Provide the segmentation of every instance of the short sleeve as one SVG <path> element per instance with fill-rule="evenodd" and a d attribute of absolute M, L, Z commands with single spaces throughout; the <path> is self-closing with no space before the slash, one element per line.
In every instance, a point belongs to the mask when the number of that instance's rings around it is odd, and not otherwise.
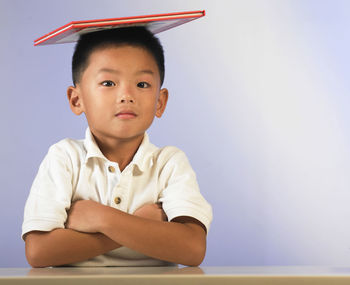
<path fill-rule="evenodd" d="M 24 219 L 22 227 L 22 239 L 25 234 L 31 231 L 50 231 L 56 228 L 64 228 L 64 225 L 67 218 L 67 211 L 69 208 L 71 203 L 72 189 L 72 163 L 67 154 L 62 148 L 57 145 L 55 145 L 50 148 L 48 153 L 42 162 L 32 185 L 29 196 L 26 203 L 24 211 Z"/>
<path fill-rule="evenodd" d="M 181 151 L 173 147 L 173 153 L 167 161 L 162 170 L 160 178 L 165 188 L 161 191 L 159 200 L 162 204 L 163 209 L 168 217 L 169 221 L 180 216 L 187 216 L 195 218 L 205 226 L 208 233 L 212 219 L 212 209 L 209 203 L 205 199 L 200 192 L 195 173 L 192 168 L 185 154 Z"/>

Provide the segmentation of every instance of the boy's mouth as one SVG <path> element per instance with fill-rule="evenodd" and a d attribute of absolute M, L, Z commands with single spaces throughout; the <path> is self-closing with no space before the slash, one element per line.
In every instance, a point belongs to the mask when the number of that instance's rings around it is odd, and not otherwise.
<path fill-rule="evenodd" d="M 128 119 L 135 118 L 137 115 L 132 111 L 120 111 L 122 112 L 118 112 L 115 116 L 121 119 Z"/>

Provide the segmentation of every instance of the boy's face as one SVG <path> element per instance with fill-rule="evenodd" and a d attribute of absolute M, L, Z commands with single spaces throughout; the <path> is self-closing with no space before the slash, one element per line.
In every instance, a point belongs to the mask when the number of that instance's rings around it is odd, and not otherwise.
<path fill-rule="evenodd" d="M 95 50 L 89 57 L 88 66 L 83 73 L 79 84 L 75 87 L 68 87 L 68 96 L 72 111 L 77 115 L 85 113 L 90 129 L 95 136 L 101 141 L 108 139 L 120 139 L 124 140 L 143 136 L 145 131 L 149 128 L 153 121 L 154 116 L 161 117 L 164 111 L 167 102 L 168 94 L 167 89 L 160 89 L 160 79 L 158 67 L 152 55 L 147 51 L 139 47 L 127 46 L 121 46 L 117 47 L 108 47 Z"/>

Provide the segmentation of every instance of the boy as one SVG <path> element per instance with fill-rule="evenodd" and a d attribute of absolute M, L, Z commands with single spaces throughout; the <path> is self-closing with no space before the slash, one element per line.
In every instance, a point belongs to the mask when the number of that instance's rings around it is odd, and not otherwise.
<path fill-rule="evenodd" d="M 158 148 L 151 144 L 146 133 L 156 115 L 160 119 L 165 109 L 168 97 L 167 89 L 161 88 L 164 77 L 164 60 L 163 49 L 157 38 L 144 27 L 128 27 L 83 34 L 76 46 L 72 61 L 73 81 L 74 86 L 69 87 L 67 93 L 71 110 L 77 115 L 84 113 L 88 123 L 85 140 L 65 139 L 52 146 L 41 165 L 26 204 L 22 233 L 26 246 L 26 254 L 29 264 L 34 267 L 66 265 L 87 266 L 135 266 L 168 265 L 175 263 L 196 266 L 202 262 L 206 248 L 206 234 L 212 218 L 211 207 L 200 194 L 194 173 L 183 152 L 174 147 Z"/>

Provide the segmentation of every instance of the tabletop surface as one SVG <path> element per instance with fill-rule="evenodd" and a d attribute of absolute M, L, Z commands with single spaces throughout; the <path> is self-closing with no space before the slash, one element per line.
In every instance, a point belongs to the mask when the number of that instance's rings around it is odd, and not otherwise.
<path fill-rule="evenodd" d="M 65 282 L 74 280 L 74 284 L 97 284 L 102 281 L 105 284 L 115 284 L 117 280 L 119 284 L 139 284 L 142 278 L 142 284 L 254 284 L 300 284 L 301 280 L 303 284 L 350 284 L 350 267 L 313 267 L 309 266 L 301 267 L 282 266 L 278 267 L 271 266 L 251 267 L 237 266 L 239 267 L 69 267 L 47 268 L 0 268 L 0 284 L 44 284 L 49 281 L 55 281 L 54 284 L 68 284 Z"/>
<path fill-rule="evenodd" d="M 111 275 L 172 275 L 196 275 L 219 276 L 293 276 L 346 276 L 350 277 L 350 267 L 325 267 L 303 266 L 264 266 L 250 267 L 238 266 L 226 267 L 212 266 L 210 267 L 66 267 L 44 268 L 0 268 L 0 278 L 5 277 L 17 277 L 40 276 L 75 276 L 98 275 L 102 276 Z"/>

